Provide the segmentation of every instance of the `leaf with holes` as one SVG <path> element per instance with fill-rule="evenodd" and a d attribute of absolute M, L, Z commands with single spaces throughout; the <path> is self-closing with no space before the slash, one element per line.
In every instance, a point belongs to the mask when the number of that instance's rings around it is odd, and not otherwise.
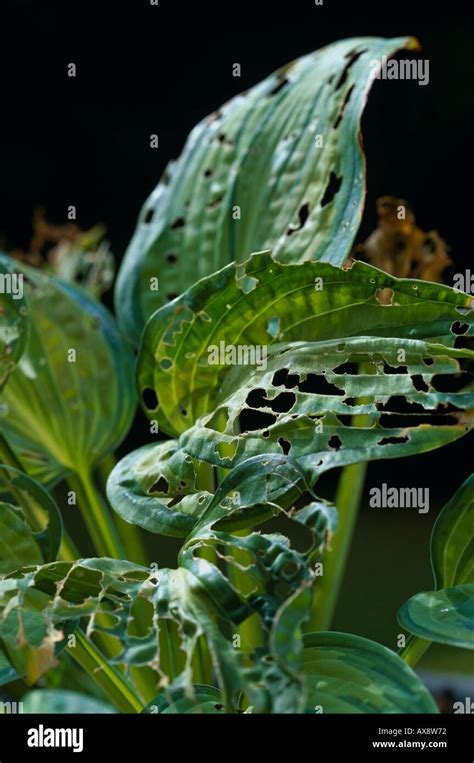
<path fill-rule="evenodd" d="M 173 303 L 156 312 L 149 321 L 143 336 L 138 363 L 138 384 L 145 410 L 150 418 L 156 418 L 164 431 L 175 436 L 189 428 L 201 415 L 214 412 L 228 375 L 235 372 L 234 365 L 255 366 L 264 370 L 270 346 L 307 340 L 319 343 L 324 354 L 323 342 L 348 337 L 384 337 L 394 353 L 396 339 L 400 339 L 402 350 L 405 340 L 422 340 L 452 348 L 456 339 L 455 328 L 462 322 L 465 337 L 472 337 L 474 317 L 469 296 L 437 284 L 393 277 L 362 263 L 356 263 L 347 271 L 322 263 L 305 263 L 301 265 L 282 265 L 274 262 L 267 253 L 251 256 L 242 266 L 231 265 L 201 281 Z M 391 304 L 386 305 L 380 296 L 382 292 L 391 294 Z M 412 383 L 407 376 L 405 386 L 414 392 Z M 429 372 L 429 367 L 421 365 L 422 372 Z M 334 354 L 338 347 L 330 346 Z"/>
<path fill-rule="evenodd" d="M 112 661 L 130 667 L 147 665 L 153 668 L 164 681 L 166 699 L 172 702 L 176 691 L 183 690 L 195 705 L 199 701 L 193 694 L 193 664 L 200 639 L 205 635 L 225 710 L 237 709 L 241 691 L 256 711 L 292 712 L 304 706 L 304 689 L 298 669 L 301 652 L 301 625 L 308 617 L 314 579 L 313 562 L 321 556 L 335 528 L 334 508 L 316 499 L 303 510 L 288 512 L 288 519 L 300 524 L 311 540 L 305 552 L 295 551 L 284 535 L 252 533 L 243 537 L 235 537 L 225 532 L 226 517 L 258 506 L 272 515 L 281 512 L 280 499 L 288 493 L 288 484 L 300 480 L 300 470 L 285 457 L 255 458 L 241 465 L 221 484 L 208 508 L 183 546 L 178 570 L 161 569 L 151 575 L 149 569 L 124 561 L 97 559 L 53 563 L 39 567 L 26 567 L 0 582 L 0 636 L 7 644 L 17 622 L 21 618 L 24 642 L 34 651 L 61 637 L 63 623 L 89 618 L 88 635 L 103 632 L 115 637 L 121 648 Z M 237 625 L 256 613 L 262 622 L 265 641 L 263 648 L 247 656 L 231 644 Z M 166 643 L 171 633 L 180 640 L 182 657 L 178 674 L 171 683 L 167 669 Z M 250 567 L 250 575 L 244 591 L 234 582 L 232 571 L 248 565 L 242 559 L 230 558 L 236 549 L 244 554 Z M 146 617 L 139 630 L 129 626 L 141 610 Z M 211 548 L 216 552 L 215 563 L 203 557 L 203 552 Z"/>
<path fill-rule="evenodd" d="M 365 190 L 365 166 L 360 137 L 360 119 L 373 78 L 373 61 L 393 54 L 397 49 L 418 47 L 415 39 L 363 37 L 340 41 L 287 64 L 245 94 L 238 95 L 194 128 L 178 161 L 171 163 L 143 208 L 119 274 L 115 297 L 116 308 L 126 335 L 136 344 L 147 319 L 157 308 L 192 285 L 195 281 L 234 260 L 241 263 L 252 253 L 269 247 L 279 261 L 296 263 L 311 259 L 341 265 L 348 255 L 361 219 Z"/>
<path fill-rule="evenodd" d="M 133 380 L 133 357 L 119 335 L 115 322 L 106 309 L 81 290 L 27 266 L 18 265 L 24 275 L 25 295 L 30 315 L 30 332 L 26 349 L 3 394 L 8 413 L 2 421 L 2 430 L 28 472 L 42 481 L 54 481 L 68 472 L 90 468 L 116 447 L 128 431 L 135 409 L 135 396 Z M 2 257 L 3 264 L 8 258 Z"/>
<path fill-rule="evenodd" d="M 308 683 L 307 712 L 342 713 L 434 713 L 438 712 L 432 697 L 416 675 L 396 654 L 386 647 L 362 637 L 336 632 L 305 633 L 302 669 Z"/>

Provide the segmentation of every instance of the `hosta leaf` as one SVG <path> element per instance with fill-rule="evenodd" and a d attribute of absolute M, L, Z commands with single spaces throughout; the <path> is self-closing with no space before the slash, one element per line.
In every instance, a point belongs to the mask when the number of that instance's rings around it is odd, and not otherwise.
<path fill-rule="evenodd" d="M 106 309 L 81 290 L 34 269 L 21 265 L 21 270 L 25 275 L 25 293 L 30 316 L 30 333 L 26 350 L 3 393 L 8 412 L 2 423 L 3 430 L 28 472 L 44 481 L 51 481 L 72 470 L 88 469 L 99 461 L 117 445 L 126 434 L 134 413 L 135 397 L 133 386 L 133 357 L 121 339 L 113 319 Z"/>
<path fill-rule="evenodd" d="M 460 647 L 474 649 L 474 584 L 466 584 L 435 591 L 425 592 L 417 594 L 408 600 L 400 609 L 398 613 L 398 620 L 401 625 L 413 634 L 423 639 Z"/>
<path fill-rule="evenodd" d="M 436 588 L 449 588 L 459 584 L 474 583 L 474 475 L 471 475 L 463 484 L 443 509 L 439 515 L 434 526 L 431 539 L 431 559 Z"/>
<path fill-rule="evenodd" d="M 138 525 L 149 531 L 176 537 L 186 537 L 212 498 L 212 493 L 196 488 L 197 474 L 192 459 L 178 450 L 175 440 L 144 446 L 125 456 L 113 469 L 107 481 L 107 495 L 110 503 L 116 512 L 127 522 Z"/>
<path fill-rule="evenodd" d="M 8 465 L 0 464 L 0 484 L 6 491 L 14 505 L 4 503 L 0 504 L 0 574 L 4 574 L 25 565 L 53 561 L 57 558 L 61 542 L 63 526 L 60 512 L 54 499 L 39 483 L 27 475 Z M 46 528 L 34 533 L 26 519 L 27 514 L 33 515 L 35 522 L 42 524 L 44 519 L 47 518 Z"/>
<path fill-rule="evenodd" d="M 236 97 L 194 128 L 178 161 L 168 166 L 161 181 L 145 203 L 119 275 L 116 291 L 117 312 L 128 336 L 137 343 L 146 319 L 168 299 L 186 289 L 199 278 L 234 260 L 241 262 L 252 252 L 271 247 L 279 260 L 297 262 L 312 258 L 342 265 L 359 226 L 364 201 L 365 169 L 360 137 L 360 118 L 371 83 L 372 61 L 392 54 L 401 47 L 416 47 L 416 41 L 409 38 L 388 39 L 365 37 L 340 41 L 286 65 L 251 90 Z M 150 278 L 159 277 L 159 291 L 150 289 Z"/>
<path fill-rule="evenodd" d="M 22 698 L 23 708 L 23 712 L 27 714 L 101 714 L 111 714 L 117 712 L 112 706 L 105 702 L 77 692 L 67 690 L 49 689 L 44 689 L 30 691 Z"/>
<path fill-rule="evenodd" d="M 431 538 L 431 561 L 435 584 L 439 590 L 419 593 L 409 599 L 398 611 L 398 622 L 411 633 L 426 640 L 462 647 L 474 649 L 474 475 L 471 475 L 463 484 L 441 511 L 434 525 Z"/>
<path fill-rule="evenodd" d="M 474 409 L 474 388 L 467 390 L 467 385 L 472 383 L 472 374 L 463 371 L 460 362 L 463 358 L 474 360 L 474 352 L 467 350 L 456 350 L 418 340 L 357 337 L 338 340 L 292 344 L 272 347 L 265 371 L 247 367 L 235 368 L 226 377 L 212 413 L 202 416 L 177 441 L 182 458 L 186 456 L 228 469 L 259 453 L 288 454 L 303 467 L 310 482 L 329 469 L 358 461 L 399 457 L 433 449 L 463 436 L 471 424 L 468 417 L 458 411 Z M 447 390 L 449 379 L 456 380 L 459 391 L 439 391 L 441 378 Z M 365 414 L 365 426 L 349 418 L 355 414 Z"/>
<path fill-rule="evenodd" d="M 153 714 L 194 713 L 217 714 L 221 713 L 224 708 L 221 702 L 221 694 L 219 690 L 213 686 L 203 685 L 193 685 L 193 696 L 188 696 L 182 688 L 172 693 L 168 692 L 160 694 L 154 699 L 144 708 L 143 713 Z"/>
<path fill-rule="evenodd" d="M 298 669 L 301 652 L 301 628 L 309 613 L 315 576 L 311 564 L 321 556 L 335 528 L 335 511 L 329 505 L 317 500 L 300 510 L 288 510 L 288 519 L 299 523 L 310 541 L 304 552 L 293 549 L 285 535 L 253 533 L 237 538 L 225 532 L 227 518 L 259 508 L 266 516 L 278 513 L 291 485 L 300 481 L 299 496 L 309 489 L 299 468 L 284 457 L 269 456 L 242 463 L 222 483 L 182 549 L 179 569 L 154 571 L 123 561 L 96 559 L 54 563 L 37 568 L 25 568 L 0 582 L 0 606 L 5 610 L 0 622 L 0 636 L 6 643 L 21 617 L 25 641 L 33 647 L 43 646 L 46 635 L 61 632 L 61 622 L 89 618 L 88 633 L 104 632 L 115 637 L 121 647 L 113 661 L 129 667 L 147 665 L 155 669 L 161 677 L 168 700 L 180 688 L 193 703 L 193 657 L 200 639 L 205 637 L 225 710 L 237 710 L 240 693 L 256 711 L 293 712 L 304 707 L 304 689 Z M 238 624 L 256 612 L 262 621 L 265 644 L 256 652 L 245 656 L 242 650 L 235 648 L 232 640 Z M 183 658 L 179 675 L 167 686 L 166 653 L 162 651 L 170 627 L 181 643 Z M 233 582 L 232 569 L 248 570 L 248 583 L 244 590 Z M 129 628 L 137 613 L 137 607 L 142 607 L 147 619 L 139 633 Z M 201 556 L 206 549 L 214 549 L 215 563 Z M 240 552 L 239 558 L 231 556 L 236 551 Z"/>
<path fill-rule="evenodd" d="M 43 560 L 41 553 L 30 527 L 23 517 L 20 511 L 10 504 L 0 502 L 0 576 L 26 565 L 41 564 Z"/>
<path fill-rule="evenodd" d="M 333 632 L 305 634 L 302 669 L 307 681 L 307 712 L 340 713 L 436 713 L 437 709 L 432 697 L 412 670 L 391 650 L 377 643 L 355 635 Z"/>
<path fill-rule="evenodd" d="M 298 265 L 284 265 L 274 262 L 268 253 L 254 255 L 238 267 L 233 264 L 199 282 L 178 299 L 156 312 L 148 321 L 143 337 L 138 363 L 138 384 L 145 410 L 167 433 L 175 436 L 189 428 L 199 417 L 214 410 L 227 375 L 234 368 L 222 355 L 216 364 L 210 362 L 210 348 L 247 347 L 260 349 L 262 355 L 272 345 L 305 341 L 322 342 L 349 336 L 422 340 L 453 347 L 457 329 L 470 336 L 473 332 L 474 312 L 469 308 L 472 298 L 442 285 L 406 279 L 397 279 L 363 263 L 356 263 L 346 271 L 328 264 L 308 262 Z M 386 305 L 388 294 L 392 304 Z"/>
<path fill-rule="evenodd" d="M 1 389 L 23 353 L 26 344 L 28 328 L 27 308 L 23 296 L 23 285 L 21 279 L 13 266 L 12 262 L 2 257 L 0 262 L 0 389 Z"/>

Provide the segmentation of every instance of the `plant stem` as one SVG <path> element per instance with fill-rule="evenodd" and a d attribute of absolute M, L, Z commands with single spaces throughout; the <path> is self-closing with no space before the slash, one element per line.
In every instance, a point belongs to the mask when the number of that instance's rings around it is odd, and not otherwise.
<path fill-rule="evenodd" d="M 413 635 L 409 638 L 405 647 L 399 652 L 399 656 L 411 667 L 415 667 L 418 662 L 430 646 L 432 642 Z"/>
<path fill-rule="evenodd" d="M 305 630 L 309 631 L 326 630 L 330 627 L 342 581 L 364 483 L 367 466 L 366 462 L 351 464 L 343 468 L 338 486 L 335 502 L 338 512 L 338 526 L 331 543 L 331 551 L 326 554 L 323 564 L 324 573 L 318 581 L 311 616 Z"/>
<path fill-rule="evenodd" d="M 73 658 L 90 676 L 102 689 L 116 708 L 123 713 L 140 713 L 143 708 L 142 703 L 124 677 L 120 672 L 109 664 L 100 652 L 86 637 L 79 628 L 75 634 L 77 644 L 73 647 L 67 647 L 67 651 Z"/>
<path fill-rule="evenodd" d="M 113 453 L 109 453 L 97 466 L 97 473 L 101 487 L 102 487 L 104 490 L 109 476 L 116 464 L 116 459 Z"/>
<path fill-rule="evenodd" d="M 125 551 L 108 509 L 94 485 L 89 472 L 81 470 L 67 478 L 67 482 L 78 498 L 79 506 L 90 536 L 99 555 L 120 559 L 126 558 Z"/>
<path fill-rule="evenodd" d="M 129 561 L 145 566 L 149 566 L 149 557 L 145 549 L 141 529 L 135 525 L 125 522 L 120 516 L 116 515 L 114 517 L 117 529 L 125 550 L 126 556 Z M 109 453 L 99 464 L 96 471 L 99 484 L 104 494 L 106 490 L 107 479 L 117 462 L 113 453 Z"/>

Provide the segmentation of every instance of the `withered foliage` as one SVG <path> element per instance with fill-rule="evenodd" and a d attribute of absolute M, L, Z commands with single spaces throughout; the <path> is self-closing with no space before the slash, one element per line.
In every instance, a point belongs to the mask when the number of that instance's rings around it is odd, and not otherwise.
<path fill-rule="evenodd" d="M 406 200 L 387 196 L 377 199 L 378 226 L 365 241 L 354 248 L 351 257 L 355 259 L 362 259 L 395 277 L 414 278 L 436 282 L 442 282 L 442 273 L 453 262 L 448 254 L 448 246 L 436 231 L 425 232 L 416 225 L 415 215 Z"/>

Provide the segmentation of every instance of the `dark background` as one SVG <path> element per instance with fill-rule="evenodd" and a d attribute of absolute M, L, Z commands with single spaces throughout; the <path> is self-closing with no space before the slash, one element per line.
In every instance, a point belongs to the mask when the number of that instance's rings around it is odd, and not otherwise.
<path fill-rule="evenodd" d="M 473 37 L 461 3 L 385 2 L 324 0 L 324 6 L 314 6 L 314 0 L 213 2 L 184 0 L 160 0 L 157 8 L 145 0 L 40 3 L 36 0 L 19 0 L 2 4 L 0 59 L 2 114 L 0 130 L 0 229 L 8 247 L 28 245 L 33 207 L 42 205 L 53 222 L 65 222 L 67 205 L 76 204 L 79 224 L 86 228 L 100 221 L 107 225 L 110 243 L 119 261 L 132 234 L 139 209 L 159 179 L 167 161 L 177 156 L 192 126 L 239 91 L 248 88 L 291 59 L 339 39 L 362 35 L 396 36 L 415 35 L 422 42 L 422 57 L 430 60 L 430 83 L 425 88 L 412 81 L 375 81 L 363 119 L 363 133 L 368 165 L 368 193 L 365 217 L 358 239 L 362 239 L 375 227 L 375 199 L 384 193 L 404 197 L 411 203 L 423 230 L 437 229 L 450 245 L 456 273 L 470 267 L 472 198 L 467 189 L 473 118 Z M 370 464 L 366 489 L 385 480 L 390 485 L 431 487 L 431 501 L 439 508 L 471 471 L 472 436 L 443 449 L 408 459 Z M 355 545 L 358 579 L 374 578 L 393 544 L 393 564 L 404 565 L 408 548 L 419 547 L 420 578 L 430 586 L 428 539 L 434 515 L 409 515 L 400 523 L 400 514 L 383 516 L 386 540 L 374 557 Z M 143 419 L 139 418 L 121 453 L 150 439 Z M 365 527 L 367 543 L 379 547 L 380 515 Z M 340 621 L 347 627 L 345 614 L 356 606 L 348 587 Z M 160 150 L 149 149 L 149 133 L 159 133 Z M 419 590 L 407 568 L 406 595 Z M 68 62 L 76 63 L 79 75 L 74 79 L 65 76 Z M 242 78 L 232 77 L 232 63 L 241 63 Z M 385 592 L 381 588 L 373 606 L 383 605 Z"/>

